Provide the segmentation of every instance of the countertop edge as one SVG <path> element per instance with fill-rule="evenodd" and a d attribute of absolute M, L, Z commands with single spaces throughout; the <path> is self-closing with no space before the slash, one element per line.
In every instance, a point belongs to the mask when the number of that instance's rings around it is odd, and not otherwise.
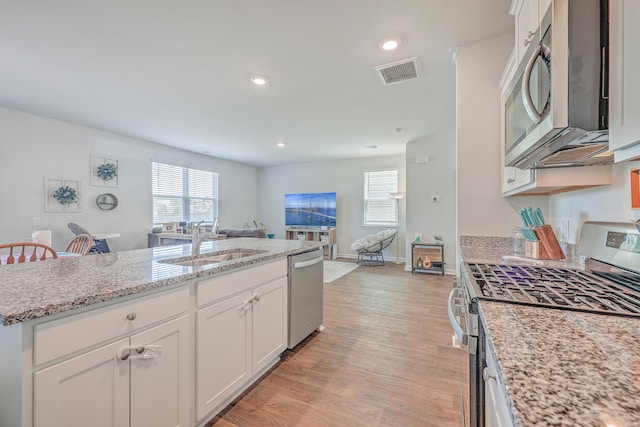
<path fill-rule="evenodd" d="M 0 325 L 9 326 L 89 306 L 95 304 L 106 302 L 144 292 L 169 286 L 199 278 L 209 278 L 236 270 L 306 252 L 324 247 L 325 242 L 295 241 L 284 241 L 269 239 L 250 239 L 233 239 L 216 241 L 213 245 L 214 250 L 219 249 L 229 250 L 235 248 L 245 248 L 244 242 L 252 243 L 245 246 L 266 246 L 275 245 L 279 242 L 289 242 L 279 245 L 284 247 L 231 261 L 222 263 L 210 268 L 194 267 L 173 268 L 176 272 L 169 277 L 153 280 L 140 280 L 131 285 L 120 285 L 101 291 L 90 291 L 76 297 L 71 297 L 67 300 L 46 304 L 40 304 L 22 309 L 5 309 L 5 314 L 1 311 L 4 307 L 0 306 Z M 153 249 L 146 249 L 117 252 L 117 257 L 141 257 L 139 264 L 145 268 L 151 268 L 158 265 L 161 260 L 175 257 L 168 248 L 166 253 L 154 255 Z M 23 266 L 21 275 L 19 269 L 14 270 L 13 274 L 27 281 L 26 276 L 35 272 L 34 265 L 29 268 Z M 90 255 L 80 258 L 110 256 L 108 254 Z M 73 261 L 77 264 L 84 260 L 71 259 L 67 261 L 70 265 Z M 43 262 L 41 266 L 51 269 L 52 265 Z M 177 247 L 190 245 L 177 245 Z"/>

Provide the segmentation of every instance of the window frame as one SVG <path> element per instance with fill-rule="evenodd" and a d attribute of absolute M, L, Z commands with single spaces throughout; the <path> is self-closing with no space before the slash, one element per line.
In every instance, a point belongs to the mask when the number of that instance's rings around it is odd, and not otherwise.
<path fill-rule="evenodd" d="M 180 222 L 188 223 L 197 221 L 192 218 L 197 214 L 192 213 L 192 201 L 196 200 L 205 201 L 210 201 L 212 205 L 211 219 L 203 220 L 208 223 L 212 223 L 218 215 L 219 209 L 219 194 L 218 190 L 219 182 L 219 173 L 200 169 L 190 168 L 172 164 L 152 161 L 151 169 L 152 187 L 151 191 L 152 195 L 152 222 L 153 226 L 160 226 L 165 223 Z M 155 175 L 162 170 L 155 171 L 157 167 L 166 167 L 178 169 L 181 173 L 182 188 L 180 195 L 155 193 Z M 156 205 L 156 198 L 167 200 L 179 200 L 182 207 L 182 218 L 176 220 L 164 222 L 156 222 Z M 194 196 L 190 196 L 191 192 L 198 183 L 203 181 L 197 181 L 194 183 L 190 176 L 192 172 L 210 174 L 212 181 L 212 197 Z M 174 188 L 179 188 L 179 185 Z"/>
<path fill-rule="evenodd" d="M 380 169 L 365 170 L 363 174 L 363 226 L 368 227 L 398 227 L 399 221 L 399 208 L 398 203 L 395 199 L 391 197 L 391 193 L 398 193 L 399 171 L 397 167 Z M 380 181 L 384 180 L 383 174 L 393 173 L 395 182 L 383 183 L 385 182 L 378 182 L 380 185 L 377 189 L 371 190 L 372 179 L 371 174 L 378 175 Z M 373 212 L 374 206 L 378 210 L 383 210 L 382 214 Z M 381 218 L 376 221 L 377 217 Z"/>

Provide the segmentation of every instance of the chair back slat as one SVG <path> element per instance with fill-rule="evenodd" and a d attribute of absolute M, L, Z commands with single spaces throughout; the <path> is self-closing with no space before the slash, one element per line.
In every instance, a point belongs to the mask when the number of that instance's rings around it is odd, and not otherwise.
<path fill-rule="evenodd" d="M 17 243 L 0 244 L 0 250 L 9 248 L 9 254 L 4 264 L 24 263 L 28 261 L 30 262 L 43 261 L 49 259 L 57 259 L 57 253 L 49 246 L 41 243 L 25 242 L 15 242 Z M 40 249 L 42 252 L 39 257 L 37 253 Z M 0 263 L 1 265 L 4 257 L 0 257 Z"/>
<path fill-rule="evenodd" d="M 70 241 L 65 250 L 65 252 L 75 253 L 83 255 L 87 255 L 93 245 L 93 240 L 91 236 L 87 234 L 80 234 Z"/>

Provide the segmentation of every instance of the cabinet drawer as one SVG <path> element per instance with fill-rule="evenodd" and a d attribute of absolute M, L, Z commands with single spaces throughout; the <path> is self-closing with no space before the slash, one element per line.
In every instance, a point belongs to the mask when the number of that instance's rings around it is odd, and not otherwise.
<path fill-rule="evenodd" d="M 139 298 L 56 320 L 36 325 L 34 329 L 34 365 L 38 365 L 80 350 L 137 330 L 188 311 L 189 295 L 188 287 Z"/>
<path fill-rule="evenodd" d="M 197 283 L 197 301 L 198 307 L 211 303 L 234 294 L 274 280 L 287 275 L 287 259 L 284 259 L 253 267 L 207 280 L 204 280 Z"/>

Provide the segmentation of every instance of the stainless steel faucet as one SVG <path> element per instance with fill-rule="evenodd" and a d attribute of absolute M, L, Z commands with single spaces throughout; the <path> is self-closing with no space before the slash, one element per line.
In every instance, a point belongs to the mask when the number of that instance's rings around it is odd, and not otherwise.
<path fill-rule="evenodd" d="M 208 232 L 204 233 L 194 236 L 192 243 L 192 254 L 196 256 L 200 255 L 200 250 L 203 240 L 216 240 L 219 235 L 215 232 Z"/>

